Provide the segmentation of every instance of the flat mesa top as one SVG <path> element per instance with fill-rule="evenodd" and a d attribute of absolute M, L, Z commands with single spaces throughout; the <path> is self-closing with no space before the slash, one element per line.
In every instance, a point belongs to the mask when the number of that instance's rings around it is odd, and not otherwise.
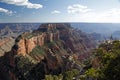
<path fill-rule="evenodd" d="M 67 29 L 71 28 L 71 25 L 68 23 L 50 23 L 46 24 L 41 24 L 41 25 L 38 29 L 38 31 L 42 31 L 43 32 L 56 30 Z"/>

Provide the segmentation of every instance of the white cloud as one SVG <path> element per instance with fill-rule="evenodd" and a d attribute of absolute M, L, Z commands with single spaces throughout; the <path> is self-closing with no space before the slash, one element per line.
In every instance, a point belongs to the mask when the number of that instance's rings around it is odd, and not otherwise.
<path fill-rule="evenodd" d="M 91 9 L 90 9 L 86 6 L 85 6 L 78 4 L 75 4 L 68 6 L 67 11 L 68 9 L 68 13 L 85 13 L 91 11 Z"/>
<path fill-rule="evenodd" d="M 93 11 L 86 13 L 75 15 L 72 17 L 72 19 L 80 22 L 102 22 L 100 23 L 107 22 L 112 22 L 117 23 L 115 22 L 120 22 L 120 9 L 118 8 L 113 8 L 115 9 L 110 9 L 106 11 L 96 12 L 98 11 L 94 12 L 96 11 Z"/>
<path fill-rule="evenodd" d="M 43 5 L 39 4 L 34 4 L 32 3 L 28 0 L 0 0 L 0 2 L 3 2 L 9 4 L 13 4 L 17 6 L 24 6 L 28 8 L 33 8 L 38 9 L 43 7 Z"/>
<path fill-rule="evenodd" d="M 115 9 L 111 9 L 107 11 L 104 11 L 99 13 L 95 13 L 95 14 L 94 17 L 95 15 L 94 19 L 98 22 L 120 22 L 120 9 L 114 8 Z"/>
<path fill-rule="evenodd" d="M 5 13 L 9 15 L 12 15 L 14 12 L 11 11 L 3 8 L 0 8 L 0 12 L 3 13 Z"/>
<path fill-rule="evenodd" d="M 55 10 L 50 13 L 55 14 L 57 14 L 62 13 L 60 11 L 56 10 Z"/>
<path fill-rule="evenodd" d="M 120 9 L 114 8 L 112 9 L 111 9 L 108 11 L 104 12 L 104 16 L 109 16 L 107 17 L 112 16 L 116 16 L 114 15 L 120 16 Z"/>

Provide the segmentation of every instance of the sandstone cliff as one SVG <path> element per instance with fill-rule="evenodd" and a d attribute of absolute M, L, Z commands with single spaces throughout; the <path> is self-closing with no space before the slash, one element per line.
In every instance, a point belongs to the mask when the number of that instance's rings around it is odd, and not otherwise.
<path fill-rule="evenodd" d="M 4 56 L 5 52 L 6 52 L 10 51 L 12 47 L 14 44 L 14 39 L 12 38 L 5 38 L 1 40 L 0 41 L 0 56 Z"/>
<path fill-rule="evenodd" d="M 64 42 L 64 46 L 65 48 L 69 48 L 69 50 L 70 50 L 74 53 L 84 53 L 85 50 L 95 47 L 95 45 L 93 43 L 92 38 L 91 38 L 84 33 L 83 33 L 78 30 L 79 31 L 72 29 L 74 28 L 71 28 L 69 24 L 44 24 L 40 26 L 38 30 L 37 30 L 32 33 L 27 33 L 21 34 L 23 35 L 19 38 L 21 38 L 17 44 L 18 45 L 17 54 L 23 54 L 21 55 L 29 54 L 33 49 L 34 48 L 37 46 L 42 46 L 47 43 L 51 43 L 50 42 L 62 40 L 63 44 Z M 87 43 L 88 41 L 89 43 L 89 44 Z"/>

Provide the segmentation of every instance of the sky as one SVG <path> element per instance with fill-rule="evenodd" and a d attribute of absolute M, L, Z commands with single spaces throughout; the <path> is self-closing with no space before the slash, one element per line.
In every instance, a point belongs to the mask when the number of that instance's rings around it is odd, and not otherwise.
<path fill-rule="evenodd" d="M 14 23 L 19 22 L 17 23 L 28 22 L 41 22 L 39 23 L 46 22 L 44 23 L 49 22 L 91 22 L 96 23 L 94 22 L 101 23 L 120 23 L 120 0 L 0 0 L 0 23 Z"/>

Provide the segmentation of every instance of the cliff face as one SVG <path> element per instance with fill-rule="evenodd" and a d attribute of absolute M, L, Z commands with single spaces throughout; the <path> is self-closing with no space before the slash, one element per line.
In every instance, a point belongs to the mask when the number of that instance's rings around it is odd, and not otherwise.
<path fill-rule="evenodd" d="M 23 34 L 22 39 L 19 39 L 21 40 L 17 43 L 18 47 L 17 54 L 22 54 L 24 57 L 25 54 L 29 54 L 33 49 L 34 48 L 37 46 L 43 46 L 46 42 L 50 42 L 55 41 L 59 39 L 59 33 L 44 33 L 38 34 L 40 33 L 26 34 L 27 33 Z M 25 36 L 32 36 L 34 37 L 29 38 L 25 38 Z M 32 35 L 37 34 L 35 36 Z"/>
<path fill-rule="evenodd" d="M 21 39 L 20 40 L 17 44 L 18 46 L 17 54 L 23 54 L 21 55 L 29 54 L 32 50 L 34 48 L 38 45 L 42 46 L 43 44 L 44 46 L 44 41 L 46 33 L 45 35 L 43 32 L 43 34 L 35 36 L 29 39 L 25 38 L 25 36 L 28 35 L 29 37 L 29 34 L 24 34 L 22 35 L 26 35 L 21 37 L 23 38 Z M 32 35 L 31 33 L 30 35 Z"/>
<path fill-rule="evenodd" d="M 14 39 L 12 38 L 5 38 L 1 40 L 0 41 L 0 56 L 4 56 L 5 52 L 6 52 L 10 51 L 12 47 L 14 44 Z"/>
<path fill-rule="evenodd" d="M 32 33 L 24 33 L 21 37 L 20 41 L 17 43 L 18 47 L 17 54 L 23 54 L 21 55 L 25 56 L 25 54 L 29 54 L 33 49 L 34 48 L 37 46 L 41 46 L 41 48 L 44 44 L 49 43 L 51 42 L 60 40 L 64 43 L 64 47 L 69 49 L 70 50 L 74 53 L 84 53 L 85 50 L 95 47 L 95 45 L 93 43 L 92 39 L 84 33 L 83 33 L 78 30 L 79 31 L 72 29 L 74 28 L 71 28 L 69 24 L 44 24 L 40 26 L 38 30 L 37 30 Z M 87 43 L 88 41 L 89 43 L 89 44 Z"/>
<path fill-rule="evenodd" d="M 12 49 L 9 53 L 8 52 L 6 57 L 6 54 L 4 60 L 8 63 L 4 66 L 9 65 L 11 69 L 7 72 L 11 72 L 14 76 L 12 79 L 16 77 L 20 79 L 18 80 L 26 80 L 26 78 L 30 78 L 27 80 L 35 80 L 33 79 L 39 80 L 43 79 L 45 74 L 56 74 L 61 73 L 66 70 L 71 68 L 75 66 L 73 64 L 69 65 L 70 63 L 66 61 L 71 60 L 78 60 L 79 62 L 79 56 L 84 55 L 82 54 L 87 55 L 90 53 L 90 49 L 94 48 L 95 46 L 95 45 L 90 36 L 87 35 L 79 30 L 76 30 L 71 27 L 70 24 L 64 23 L 66 24 L 62 24 L 55 23 L 57 24 L 43 24 L 36 30 L 31 33 L 26 32 L 21 35 L 16 39 L 15 44 Z M 38 75 L 36 72 L 34 73 L 35 70 L 39 71 L 43 70 L 43 71 L 39 73 L 39 77 L 41 75 L 42 77 L 36 79 L 37 75 Z M 86 58 L 85 56 L 84 60 Z M 35 75 L 33 76 L 30 75 Z"/>

